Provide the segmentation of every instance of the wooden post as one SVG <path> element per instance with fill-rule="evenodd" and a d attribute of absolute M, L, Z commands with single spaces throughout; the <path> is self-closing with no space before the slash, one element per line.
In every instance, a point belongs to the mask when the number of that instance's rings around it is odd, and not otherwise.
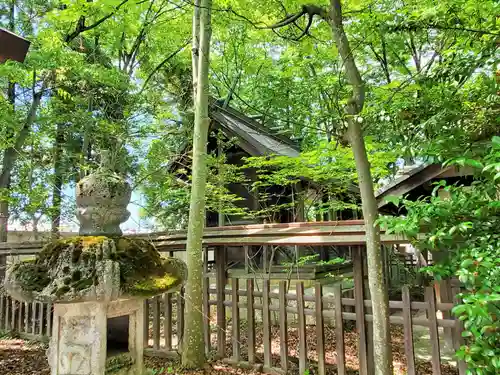
<path fill-rule="evenodd" d="M 255 325 L 254 302 L 254 279 L 247 279 L 247 315 L 248 337 L 248 360 L 250 364 L 255 363 Z"/>
<path fill-rule="evenodd" d="M 324 332 L 323 309 L 323 301 L 322 286 L 318 281 L 315 286 L 315 293 L 316 327 L 317 344 L 318 366 L 318 375 L 326 375 L 325 360 L 325 337 Z"/>
<path fill-rule="evenodd" d="M 432 352 L 432 356 L 431 359 L 433 375 L 441 375 L 441 369 L 440 364 L 441 360 L 440 351 L 439 336 L 437 319 L 436 314 L 436 309 L 434 289 L 431 285 L 430 287 L 426 287 L 425 294 L 425 298 L 428 305 L 428 311 L 429 329 Z"/>
<path fill-rule="evenodd" d="M 263 309 L 262 313 L 263 319 L 263 339 L 264 361 L 264 368 L 270 369 L 271 365 L 271 323 L 270 319 L 269 296 L 270 290 L 269 279 L 264 279 L 263 282 L 262 303 Z"/>
<path fill-rule="evenodd" d="M 369 368 L 368 361 L 368 340 L 365 319 L 364 294 L 364 280 L 362 248 L 361 246 L 357 246 L 352 249 L 354 280 L 354 296 L 355 302 L 356 322 L 357 330 L 359 334 L 359 364 L 360 368 L 359 371 L 360 375 L 369 375 L 368 368 Z"/>
<path fill-rule="evenodd" d="M 208 269 L 209 255 L 208 257 L 209 251 L 208 246 L 205 246 L 203 249 L 203 265 L 204 275 L 205 277 L 208 273 Z"/>
<path fill-rule="evenodd" d="M 335 308 L 335 335 L 336 343 L 337 365 L 337 375 L 346 375 L 345 353 L 344 336 L 343 322 L 342 309 L 342 293 L 341 284 L 337 284 L 334 288 Z"/>
<path fill-rule="evenodd" d="M 12 332 L 15 332 L 16 330 L 16 302 L 13 298 L 11 301 L 11 307 L 12 305 L 11 312 L 11 317 L 10 328 Z M 35 324 L 33 327 L 33 334 L 36 334 L 35 329 Z"/>
<path fill-rule="evenodd" d="M 262 262 L 263 272 L 266 273 L 268 272 L 269 268 L 269 250 L 267 245 L 263 245 Z"/>
<path fill-rule="evenodd" d="M 30 324 L 29 323 L 30 309 L 30 305 L 28 302 L 24 302 L 24 331 L 25 333 L 29 333 L 29 328 Z"/>
<path fill-rule="evenodd" d="M 181 352 L 182 350 L 183 339 L 184 329 L 184 288 L 182 288 L 177 295 L 177 312 L 176 310 L 177 318 L 177 327 L 178 351 Z"/>
<path fill-rule="evenodd" d="M 18 303 L 17 319 L 18 317 L 17 326 L 17 330 L 18 332 L 22 332 L 23 326 L 23 311 L 24 303 L 20 301 Z M 41 316 L 41 322 L 40 335 L 43 336 L 43 316 Z"/>
<path fill-rule="evenodd" d="M 231 298 L 232 312 L 231 310 L 232 318 L 232 330 L 233 352 L 233 359 L 237 364 L 240 360 L 240 313 L 238 304 L 239 302 L 239 295 L 238 297 L 239 286 L 238 279 L 233 277 L 232 282 Z"/>
<path fill-rule="evenodd" d="M 163 328 L 165 340 L 165 351 L 172 351 L 172 301 L 170 292 L 163 295 L 164 313 L 164 324 Z"/>
<path fill-rule="evenodd" d="M 217 357 L 220 359 L 225 358 L 226 332 L 226 314 L 224 302 L 225 300 L 226 272 L 226 248 L 223 246 L 215 248 L 216 285 L 217 316 Z"/>
<path fill-rule="evenodd" d="M 451 283 L 449 279 L 440 281 L 441 301 L 443 303 L 453 303 L 453 298 L 451 288 Z M 453 329 L 446 327 L 442 329 L 444 333 L 444 338 L 448 345 L 453 346 Z M 448 320 L 452 318 L 450 311 L 442 311 L 443 318 Z"/>
<path fill-rule="evenodd" d="M 286 297 L 287 285 L 287 281 L 283 280 L 279 282 L 279 305 L 280 345 L 281 369 L 286 373 L 288 370 L 288 336 L 287 313 L 287 302 Z"/>
<path fill-rule="evenodd" d="M 0 330 L 3 330 L 4 328 L 4 322 L 5 304 L 5 296 L 2 294 L 0 294 Z"/>
<path fill-rule="evenodd" d="M 204 335 L 205 345 L 206 351 L 207 358 L 211 350 L 211 338 L 210 315 L 211 317 L 210 308 L 210 291 L 209 293 L 210 285 L 210 279 L 208 276 L 203 278 L 203 306 L 204 318 L 203 316 L 204 324 Z"/>
<path fill-rule="evenodd" d="M 404 326 L 404 335 L 405 353 L 407 361 L 407 375 L 416 375 L 415 359 L 414 352 L 413 338 L 412 319 L 410 291 L 408 286 L 403 286 L 402 291 L 403 312 Z"/>
<path fill-rule="evenodd" d="M 153 347 L 156 351 L 160 349 L 160 301 L 159 296 L 155 296 L 152 301 L 153 307 Z"/>
<path fill-rule="evenodd" d="M 303 282 L 298 282 L 296 285 L 297 311 L 298 315 L 298 331 L 299 347 L 298 351 L 299 359 L 299 373 L 304 374 L 307 368 L 307 340 L 305 315 L 304 306 L 304 286 Z"/>
<path fill-rule="evenodd" d="M 460 349 L 464 342 L 462 335 L 463 329 L 463 322 L 459 319 L 455 319 L 455 326 L 453 330 L 453 348 L 456 350 Z M 458 283 L 455 285 L 452 284 L 452 293 L 455 306 L 461 303 L 459 296 L 460 292 L 460 287 Z M 465 375 L 467 372 L 467 365 L 463 360 L 459 360 L 458 365 L 459 375 Z"/>
<path fill-rule="evenodd" d="M 32 323 L 31 332 L 34 336 L 36 333 L 36 320 L 37 306 L 37 302 L 32 302 Z"/>
<path fill-rule="evenodd" d="M 245 245 L 244 247 L 245 265 L 245 272 L 248 274 L 250 271 L 250 249 L 248 245 Z"/>

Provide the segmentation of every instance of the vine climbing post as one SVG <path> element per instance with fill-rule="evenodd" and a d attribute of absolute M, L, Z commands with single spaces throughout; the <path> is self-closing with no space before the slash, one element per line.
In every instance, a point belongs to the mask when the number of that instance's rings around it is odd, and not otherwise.
<path fill-rule="evenodd" d="M 203 272 L 202 241 L 205 222 L 205 213 L 207 170 L 207 141 L 210 122 L 208 110 L 209 96 L 209 58 L 211 34 L 211 0 L 199 0 L 199 8 L 195 3 L 193 33 L 199 32 L 199 45 L 197 35 L 193 35 L 193 59 L 198 59 L 193 62 L 193 73 L 197 72 L 197 78 L 194 82 L 194 102 L 195 116 L 193 142 L 192 186 L 191 191 L 187 243 L 187 257 L 188 275 L 185 292 L 186 304 L 185 313 L 185 324 L 182 351 L 182 366 L 191 369 L 201 368 L 205 362 L 205 350 L 203 330 L 203 292 L 202 288 Z M 197 26 L 198 18 L 199 13 L 199 27 Z"/>

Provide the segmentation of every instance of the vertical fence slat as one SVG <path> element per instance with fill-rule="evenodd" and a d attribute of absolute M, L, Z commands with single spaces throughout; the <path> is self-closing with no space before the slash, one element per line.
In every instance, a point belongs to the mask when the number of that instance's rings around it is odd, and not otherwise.
<path fill-rule="evenodd" d="M 298 327 L 299 349 L 299 373 L 304 374 L 307 368 L 307 358 L 306 331 L 306 327 L 304 305 L 304 286 L 303 282 L 298 282 L 296 285 L 297 309 L 298 315 Z"/>
<path fill-rule="evenodd" d="M 248 273 L 250 272 L 250 259 L 249 246 L 245 245 L 244 247 L 245 261 L 245 272 Z"/>
<path fill-rule="evenodd" d="M 155 296 L 152 301 L 153 305 L 153 347 L 156 351 L 160 349 L 160 298 L 159 296 Z"/>
<path fill-rule="evenodd" d="M 239 285 L 238 278 L 232 278 L 232 295 L 231 299 L 232 305 L 232 310 L 231 314 L 232 320 L 232 333 L 233 355 L 233 360 L 236 362 L 240 361 L 240 315 L 238 303 L 239 303 L 239 299 L 238 295 Z"/>
<path fill-rule="evenodd" d="M 9 296 L 6 297 L 5 306 L 4 327 L 4 329 L 7 331 L 11 330 L 10 329 L 9 324 L 9 320 L 11 304 L 11 300 Z"/>
<path fill-rule="evenodd" d="M 163 328 L 165 340 L 165 351 L 172 351 L 172 301 L 170 292 L 163 295 L 164 311 L 164 321 Z"/>
<path fill-rule="evenodd" d="M 248 359 L 249 363 L 255 363 L 255 324 L 254 301 L 254 279 L 247 279 L 247 315 L 248 337 L 247 341 L 248 343 Z"/>
<path fill-rule="evenodd" d="M 271 330 L 270 317 L 269 300 L 270 286 L 269 279 L 263 279 L 263 288 L 262 297 L 263 309 L 262 313 L 263 319 L 263 339 L 264 361 L 264 367 L 271 368 Z"/>
<path fill-rule="evenodd" d="M 16 302 L 13 298 L 11 301 L 11 318 L 10 327 L 11 331 L 16 331 Z"/>
<path fill-rule="evenodd" d="M 3 330 L 4 328 L 4 321 L 5 303 L 5 297 L 4 295 L 0 293 L 0 330 Z"/>
<path fill-rule="evenodd" d="M 413 339 L 412 318 L 411 305 L 410 292 L 409 287 L 405 285 L 402 289 L 403 314 L 404 326 L 404 338 L 405 352 L 407 360 L 407 375 L 416 375 L 415 364 L 414 348 Z"/>
<path fill-rule="evenodd" d="M 455 326 L 453 330 L 453 346 L 455 350 L 458 350 L 464 342 L 462 335 L 463 327 L 463 322 L 459 319 L 455 319 Z M 461 303 L 459 295 L 461 291 L 459 286 L 453 286 L 452 290 L 452 294 L 454 297 L 454 301 L 455 305 L 459 305 Z M 467 371 L 466 363 L 462 360 L 458 360 L 458 365 L 459 375 L 465 375 Z"/>
<path fill-rule="evenodd" d="M 47 304 L 46 317 L 47 322 L 46 327 L 46 333 L 47 337 L 51 337 L 52 331 L 51 333 L 52 327 L 52 304 L 50 303 Z"/>
<path fill-rule="evenodd" d="M 210 281 L 209 277 L 204 277 L 203 282 L 203 315 L 204 327 L 203 331 L 204 331 L 205 351 L 207 358 L 211 350 L 211 338 L 210 315 L 211 317 L 210 310 L 210 295 L 209 291 L 210 285 Z"/>
<path fill-rule="evenodd" d="M 354 295 L 355 303 L 356 323 L 357 331 L 359 335 L 359 373 L 361 375 L 368 375 L 368 365 L 367 342 L 365 318 L 364 297 L 363 289 L 364 285 L 363 268 L 363 261 L 361 251 L 362 251 L 360 246 L 356 246 L 353 250 L 353 260 L 354 282 Z"/>
<path fill-rule="evenodd" d="M 226 338 L 226 316 L 224 303 L 225 299 L 226 272 L 225 267 L 225 249 L 223 246 L 216 248 L 215 253 L 216 281 L 217 319 L 217 355 L 220 359 L 225 358 Z"/>
<path fill-rule="evenodd" d="M 432 359 L 431 357 L 433 375 L 441 375 L 441 368 L 440 364 L 441 360 L 440 351 L 439 338 L 439 334 L 436 313 L 436 308 L 434 290 L 432 286 L 426 288 L 425 295 L 428 306 L 428 314 L 430 337 L 432 353 Z"/>
<path fill-rule="evenodd" d="M 336 343 L 337 365 L 337 371 L 338 375 L 346 375 L 345 352 L 344 337 L 344 333 L 342 311 L 342 291 L 341 284 L 334 285 L 335 313 L 335 335 Z"/>
<path fill-rule="evenodd" d="M 24 302 L 24 333 L 29 333 L 29 329 L 30 323 L 29 325 L 30 319 L 29 320 L 30 315 L 30 305 L 28 302 Z"/>
<path fill-rule="evenodd" d="M 178 348 L 179 353 L 182 349 L 183 334 L 184 328 L 184 288 L 182 288 L 177 295 L 177 330 Z"/>
<path fill-rule="evenodd" d="M 279 314 L 280 336 L 280 350 L 281 364 L 281 368 L 284 372 L 288 372 L 288 336 L 287 313 L 287 304 L 286 295 L 287 281 L 283 280 L 279 282 Z"/>
<path fill-rule="evenodd" d="M 149 323 L 150 319 L 149 315 L 149 302 L 146 298 L 144 301 L 144 324 L 143 328 L 144 332 L 144 345 L 146 348 L 149 347 Z"/>
<path fill-rule="evenodd" d="M 316 328 L 317 344 L 318 366 L 318 375 L 326 375 L 325 360 L 325 337 L 324 332 L 323 309 L 323 297 L 322 286 L 318 281 L 315 286 L 315 296 Z"/>
<path fill-rule="evenodd" d="M 36 334 L 36 330 L 35 332 L 36 326 L 36 318 L 37 306 L 37 302 L 32 302 L 31 305 L 32 310 L 31 323 L 31 332 L 34 336 Z"/>
<path fill-rule="evenodd" d="M 20 301 L 18 303 L 18 308 L 17 319 L 18 317 L 17 325 L 17 329 L 21 334 L 23 327 L 23 309 L 24 303 Z M 43 335 L 43 333 L 40 334 Z"/>
<path fill-rule="evenodd" d="M 38 334 L 40 337 L 43 336 L 44 318 L 44 309 L 45 305 L 44 304 L 40 302 L 38 305 L 38 313 L 37 322 L 39 326 L 38 327 Z"/>

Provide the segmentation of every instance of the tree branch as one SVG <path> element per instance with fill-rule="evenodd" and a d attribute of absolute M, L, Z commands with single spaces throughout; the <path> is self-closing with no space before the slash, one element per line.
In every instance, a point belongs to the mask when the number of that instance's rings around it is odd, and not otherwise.
<path fill-rule="evenodd" d="M 312 23 L 314 16 L 318 16 L 325 20 L 329 20 L 328 12 L 324 8 L 314 5 L 309 4 L 303 6 L 301 11 L 294 14 L 289 15 L 282 20 L 273 25 L 269 26 L 259 27 L 257 28 L 264 29 L 275 29 L 283 27 L 294 23 L 301 17 L 305 15 L 309 16 L 308 26 L 306 27 L 305 31 L 302 36 L 306 35 Z"/>
<path fill-rule="evenodd" d="M 140 91 L 142 93 L 145 88 L 153 76 L 169 61 L 179 53 L 187 46 L 189 45 L 190 41 L 188 41 L 185 43 L 174 52 L 167 57 L 151 72 L 145 81 Z"/>
<path fill-rule="evenodd" d="M 78 21 L 76 29 L 65 37 L 65 42 L 68 43 L 70 42 L 83 32 L 90 30 L 97 27 L 115 14 L 122 6 L 126 4 L 129 0 L 124 0 L 119 4 L 118 4 L 112 12 L 105 16 L 100 19 L 91 25 L 85 26 L 86 17 L 82 15 Z"/>

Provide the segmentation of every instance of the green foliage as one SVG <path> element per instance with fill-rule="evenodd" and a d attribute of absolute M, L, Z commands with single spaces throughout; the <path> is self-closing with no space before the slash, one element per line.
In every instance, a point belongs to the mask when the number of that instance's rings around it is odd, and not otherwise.
<path fill-rule="evenodd" d="M 437 263 L 427 269 L 428 273 L 438 280 L 442 278 L 457 277 L 464 288 L 461 298 L 462 302 L 454 308 L 454 312 L 464 324 L 465 345 L 457 352 L 458 357 L 467 362 L 470 374 L 498 374 L 500 367 L 500 319 L 500 236 L 497 230 L 500 224 L 500 211 L 499 188 L 497 175 L 500 170 L 500 144 L 496 136 L 485 153 L 476 157 L 462 157 L 449 162 L 455 165 L 466 165 L 476 168 L 477 174 L 474 182 L 471 186 L 447 185 L 443 182 L 437 184 L 431 198 L 413 202 L 402 200 L 408 211 L 407 217 L 395 218 L 384 217 L 380 221 L 392 232 L 406 233 L 414 238 L 414 245 L 420 249 L 432 250 Z M 425 233 L 424 238 L 417 240 L 415 235 L 420 232 Z"/>

